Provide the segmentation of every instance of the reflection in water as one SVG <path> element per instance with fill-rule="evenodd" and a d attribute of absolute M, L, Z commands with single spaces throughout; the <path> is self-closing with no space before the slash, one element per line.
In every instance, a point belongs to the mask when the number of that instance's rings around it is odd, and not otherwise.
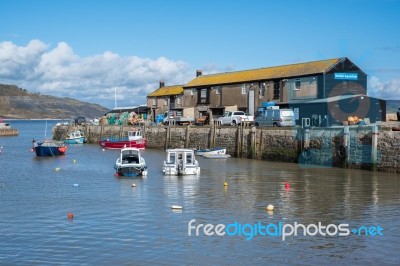
<path fill-rule="evenodd" d="M 164 176 L 160 170 L 165 156 L 165 151 L 145 150 L 142 154 L 148 165 L 148 176 L 144 178 L 123 178 L 114 176 L 113 164 L 118 156 L 118 151 L 103 150 L 96 145 L 69 146 L 65 157 L 38 159 L 29 151 L 31 138 L 36 131 L 41 132 L 33 121 L 18 125 L 20 136 L 0 139 L 3 153 L 0 159 L 0 198 L 3 204 L 0 210 L 0 261 L 4 264 L 119 264 L 268 264 L 363 264 L 372 261 L 394 264 L 400 259 L 397 250 L 400 237 L 399 204 L 399 175 L 333 168 L 306 168 L 291 164 L 232 158 L 221 160 L 198 158 L 201 168 L 201 176 Z M 188 222 L 196 218 L 196 223 L 227 224 L 238 222 L 244 224 L 295 223 L 309 224 L 320 222 L 324 225 L 346 223 L 353 227 L 378 225 L 384 228 L 384 236 L 354 236 L 340 237 L 306 236 L 288 237 L 284 242 L 280 237 L 256 236 L 250 241 L 246 241 L 244 236 L 188 236 Z M 265 207 L 270 204 L 275 206 L 274 212 L 267 212 Z M 184 208 L 180 211 L 172 210 L 171 205 L 179 205 Z M 67 219 L 67 212 L 74 212 L 74 220 Z"/>

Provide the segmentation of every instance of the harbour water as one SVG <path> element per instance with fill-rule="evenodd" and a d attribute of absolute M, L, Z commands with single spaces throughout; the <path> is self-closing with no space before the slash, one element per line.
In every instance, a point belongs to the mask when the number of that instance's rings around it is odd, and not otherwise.
<path fill-rule="evenodd" d="M 102 149 L 95 144 L 69 145 L 66 156 L 47 158 L 38 158 L 30 151 L 32 138 L 43 138 L 45 134 L 45 121 L 12 121 L 12 126 L 19 129 L 19 136 L 0 138 L 0 146 L 4 146 L 0 158 L 0 265 L 238 265 L 397 265 L 400 260 L 400 176 L 393 174 L 335 168 L 325 168 L 273 162 L 233 158 L 218 160 L 199 158 L 202 173 L 197 177 L 164 177 L 161 172 L 161 166 L 165 156 L 165 151 L 146 149 L 142 154 L 148 164 L 148 176 L 144 178 L 123 178 L 114 176 L 113 166 L 119 151 Z M 281 232 L 283 226 L 287 233 L 297 224 L 297 236 L 287 234 L 283 240 Z M 56 121 L 50 121 L 48 125 L 48 138 Z M 275 206 L 273 213 L 265 210 L 269 203 Z M 172 205 L 183 206 L 182 210 L 171 210 Z M 224 235 L 215 228 L 225 227 Z M 306 236 L 299 224 L 305 225 Z M 73 213 L 73 219 L 68 219 L 68 213 Z M 330 227 L 327 234 L 326 230 L 320 226 Z"/>

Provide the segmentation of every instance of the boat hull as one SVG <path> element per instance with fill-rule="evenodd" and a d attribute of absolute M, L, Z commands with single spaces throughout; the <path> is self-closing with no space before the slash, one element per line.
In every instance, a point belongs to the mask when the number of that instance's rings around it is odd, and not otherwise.
<path fill-rule="evenodd" d="M 86 138 L 84 137 L 80 137 L 82 138 L 69 139 L 65 139 L 64 142 L 66 144 L 82 144 L 86 142 Z"/>
<path fill-rule="evenodd" d="M 212 149 L 199 149 L 195 151 L 195 154 L 198 155 L 202 156 L 206 154 L 226 154 L 226 148 L 214 148 Z"/>
<path fill-rule="evenodd" d="M 212 159 L 224 159 L 229 158 L 232 156 L 228 154 L 203 154 L 204 159 L 205 158 Z"/>
<path fill-rule="evenodd" d="M 37 144 L 39 145 L 34 145 L 33 149 L 38 157 L 43 157 L 54 156 L 65 155 L 66 151 L 66 147 L 62 145 L 53 145 Z"/>
<path fill-rule="evenodd" d="M 200 167 L 196 166 L 192 167 L 186 167 L 183 169 L 179 169 L 179 167 L 172 166 L 168 166 L 164 165 L 162 169 L 164 175 L 181 176 L 192 175 L 199 175 L 200 173 Z"/>
<path fill-rule="evenodd" d="M 118 176 L 132 177 L 139 176 L 143 175 L 143 172 L 146 171 L 146 167 L 145 167 L 141 165 L 127 165 L 123 166 L 116 166 L 116 172 Z"/>
<path fill-rule="evenodd" d="M 125 147 L 128 147 L 141 149 L 145 149 L 146 140 L 140 140 L 128 141 L 130 140 L 122 141 L 102 140 L 98 143 L 104 148 L 109 149 L 121 149 Z"/>

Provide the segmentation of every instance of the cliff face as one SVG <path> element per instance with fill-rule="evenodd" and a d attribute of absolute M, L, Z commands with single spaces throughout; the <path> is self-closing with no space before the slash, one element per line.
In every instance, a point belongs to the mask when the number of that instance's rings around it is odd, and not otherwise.
<path fill-rule="evenodd" d="M 83 116 L 89 118 L 100 117 L 110 110 L 97 104 L 88 103 L 69 98 L 62 98 L 51 96 L 31 93 L 14 85 L 8 85 L 0 84 L 0 116 L 4 118 L 29 119 L 42 119 L 46 118 L 67 119 L 72 119 L 78 116 Z"/>

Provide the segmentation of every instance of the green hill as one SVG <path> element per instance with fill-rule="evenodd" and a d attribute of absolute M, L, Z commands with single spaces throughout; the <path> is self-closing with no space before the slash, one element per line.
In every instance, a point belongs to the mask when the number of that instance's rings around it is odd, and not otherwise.
<path fill-rule="evenodd" d="M 0 84 L 0 116 L 4 118 L 15 119 L 43 119 L 47 118 L 56 119 L 72 119 L 78 116 L 83 116 L 89 118 L 100 117 L 110 110 L 97 104 L 88 103 L 69 98 L 63 98 L 40 94 L 38 93 L 31 93 L 26 90 L 13 85 Z"/>

